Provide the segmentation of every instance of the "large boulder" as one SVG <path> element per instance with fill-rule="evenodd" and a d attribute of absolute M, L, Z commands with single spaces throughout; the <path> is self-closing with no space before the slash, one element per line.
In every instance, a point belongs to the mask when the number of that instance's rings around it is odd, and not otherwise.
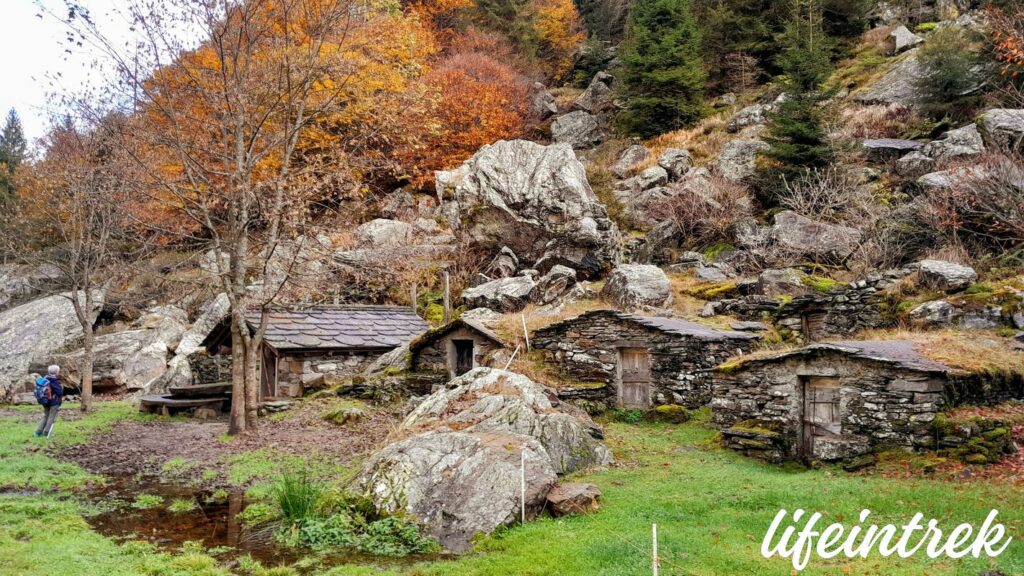
<path fill-rule="evenodd" d="M 938 260 L 922 260 L 919 264 L 919 275 L 921 284 L 927 287 L 948 292 L 963 290 L 977 281 L 978 275 L 973 268 L 948 261 Z"/>
<path fill-rule="evenodd" d="M 649 150 L 644 146 L 637 144 L 632 144 L 620 153 L 615 163 L 610 167 L 613 174 L 620 178 L 626 178 L 634 167 L 648 158 L 649 154 Z"/>
<path fill-rule="evenodd" d="M 666 148 L 662 154 L 658 158 L 658 165 L 666 170 L 671 180 L 680 180 L 693 166 L 693 160 L 692 156 L 688 150 L 676 148 Z"/>
<path fill-rule="evenodd" d="M 911 309 L 908 313 L 910 319 L 917 324 L 932 326 L 946 326 L 958 323 L 962 315 L 962 311 L 951 303 L 945 300 L 936 300 L 923 303 Z"/>
<path fill-rule="evenodd" d="M 914 106 L 917 100 L 916 95 L 916 82 L 923 76 L 924 71 L 917 57 L 917 49 L 908 52 L 901 60 L 890 67 L 883 77 L 869 86 L 864 90 L 853 95 L 856 101 L 863 104 L 899 104 L 907 106 Z"/>
<path fill-rule="evenodd" d="M 230 302 L 226 293 L 221 293 L 201 306 L 199 315 L 187 330 L 182 334 L 174 351 L 175 355 L 169 360 L 162 374 L 139 387 L 139 395 L 161 394 L 167 392 L 169 388 L 187 386 L 194 384 L 189 356 L 203 350 L 202 343 L 217 326 L 227 318 L 230 311 Z"/>
<path fill-rule="evenodd" d="M 978 157 L 985 152 L 985 145 L 981 134 L 974 123 L 960 128 L 946 132 L 941 139 L 930 142 L 921 149 L 922 153 L 939 163 L 944 163 L 959 160 L 964 160 Z"/>
<path fill-rule="evenodd" d="M 558 111 L 556 101 L 554 97 L 544 84 L 536 81 L 533 85 L 532 109 L 534 113 L 538 115 L 541 119 L 545 119 L 557 113 Z"/>
<path fill-rule="evenodd" d="M 537 285 L 532 294 L 532 300 L 538 304 L 547 304 L 554 303 L 572 287 L 576 282 L 576 273 L 574 269 L 559 265 L 555 265 L 543 276 L 537 281 Z"/>
<path fill-rule="evenodd" d="M 462 296 L 467 308 L 486 308 L 500 312 L 514 312 L 522 310 L 530 302 L 530 298 L 536 286 L 535 281 L 530 276 L 515 276 L 517 277 L 499 278 L 464 290 Z"/>
<path fill-rule="evenodd" d="M 179 342 L 186 329 L 187 317 L 184 311 L 172 306 L 162 306 L 148 311 L 127 330 L 94 337 L 93 385 L 95 389 L 125 389 L 132 391 L 143 389 L 160 378 L 166 371 L 170 352 Z M 63 367 L 65 375 L 73 382 L 80 382 L 80 368 L 85 355 L 84 349 L 78 349 L 55 356 L 54 361 Z M 39 357 L 35 361 L 43 365 L 48 362 L 46 357 Z"/>
<path fill-rule="evenodd" d="M 605 137 L 596 117 L 588 112 L 582 110 L 578 110 L 559 117 L 551 125 L 552 138 L 557 143 L 567 143 L 575 149 L 591 148 L 602 142 Z"/>
<path fill-rule="evenodd" d="M 924 39 L 910 31 L 906 26 L 902 25 L 891 32 L 887 38 L 887 50 L 890 55 L 895 55 L 900 54 L 915 47 L 924 42 Z"/>
<path fill-rule="evenodd" d="M 34 357 L 51 364 L 54 355 L 84 335 L 70 299 L 71 293 L 34 300 L 0 313 L 0 397 L 4 390 L 23 380 Z M 94 298 L 96 310 L 102 305 L 102 294 L 97 294 Z"/>
<path fill-rule="evenodd" d="M 728 123 L 727 130 L 732 133 L 736 133 L 747 127 L 766 124 L 768 115 L 774 108 L 772 104 L 754 104 L 744 108 L 731 117 Z"/>
<path fill-rule="evenodd" d="M 646 307 L 660 308 L 670 305 L 673 299 L 671 285 L 666 274 L 658 266 L 643 264 L 624 264 L 612 270 L 601 292 L 601 298 L 612 303 L 621 310 L 630 310 Z"/>
<path fill-rule="evenodd" d="M 861 241 L 862 235 L 858 229 L 816 221 L 791 211 L 784 211 L 776 214 L 771 232 L 771 238 L 780 247 L 796 256 L 818 260 L 827 260 L 844 261 L 856 250 Z"/>
<path fill-rule="evenodd" d="M 867 151 L 869 159 L 876 162 L 884 162 L 901 156 L 913 151 L 919 150 L 925 145 L 920 142 L 910 140 L 885 138 L 883 139 L 870 139 L 862 141 L 862 146 Z"/>
<path fill-rule="evenodd" d="M 189 328 L 182 336 L 175 351 L 177 355 L 188 355 L 200 350 L 203 342 L 213 330 L 217 326 L 227 317 L 230 311 L 230 302 L 227 293 L 221 293 L 201 306 L 199 315 Z"/>
<path fill-rule="evenodd" d="M 514 434 L 533 437 L 542 444 L 557 474 L 572 472 L 591 466 L 611 463 L 611 453 L 591 435 L 592 423 L 578 420 L 575 416 L 555 410 L 544 388 L 523 375 L 491 368 L 478 368 L 450 382 L 448 388 L 434 393 L 418 405 L 403 421 L 399 430 L 407 432 L 447 429 L 468 432 L 480 432 Z"/>
<path fill-rule="evenodd" d="M 773 297 L 788 295 L 790 296 L 804 294 L 810 292 L 804 281 L 808 276 L 800 270 L 789 268 L 785 269 L 771 269 L 765 270 L 759 275 L 756 287 L 758 294 Z"/>
<path fill-rule="evenodd" d="M 611 267 L 618 259 L 620 234 L 588 183 L 585 170 L 570 146 L 563 144 L 545 146 L 522 140 L 498 142 L 483 148 L 456 170 L 437 173 L 438 196 L 445 199 L 443 210 L 452 229 L 471 244 L 494 252 L 507 245 L 523 263 L 533 262 L 542 273 L 557 263 L 571 267 L 586 277 L 592 277 Z"/>
<path fill-rule="evenodd" d="M 614 94 L 611 85 L 614 81 L 614 77 L 606 72 L 598 72 L 594 77 L 586 89 L 574 102 L 573 106 L 576 110 L 580 110 L 592 113 L 599 112 L 611 102 Z"/>
<path fill-rule="evenodd" d="M 533 519 L 543 508 L 546 497 L 557 478 L 545 451 L 537 440 L 525 436 L 496 433 L 468 433 L 456 431 L 434 431 L 419 434 L 394 442 L 372 456 L 358 481 L 365 492 L 381 510 L 409 514 L 415 517 L 425 532 L 451 551 L 460 552 L 471 548 L 473 537 L 519 521 L 522 501 L 519 480 L 521 473 L 525 475 L 526 514 Z"/>
<path fill-rule="evenodd" d="M 768 143 L 758 140 L 734 140 L 725 145 L 716 161 L 716 165 L 720 174 L 727 179 L 738 181 L 753 175 L 756 170 L 756 157 L 758 152 L 769 148 Z"/>
<path fill-rule="evenodd" d="M 1024 109 L 992 109 L 985 112 L 980 119 L 986 137 L 991 144 L 1004 150 L 1019 150 L 1024 148 Z"/>
<path fill-rule="evenodd" d="M 525 469 L 526 515 L 533 517 L 540 512 L 558 474 L 612 462 L 610 452 L 593 437 L 591 425 L 553 407 L 544 388 L 523 376 L 502 370 L 480 367 L 450 382 L 449 387 L 431 394 L 410 413 L 395 432 L 400 439 L 370 457 L 356 483 L 381 509 L 414 515 L 425 531 L 450 550 L 461 551 L 470 547 L 473 537 L 519 521 L 522 503 L 519 480 L 521 467 Z"/>
<path fill-rule="evenodd" d="M 901 176 L 907 178 L 918 178 L 933 171 L 935 166 L 935 160 L 919 151 L 913 151 L 903 156 L 896 162 L 895 169 L 896 173 Z"/>
<path fill-rule="evenodd" d="M 389 246 L 400 245 L 408 243 L 413 233 L 413 225 L 402 221 L 379 218 L 362 224 L 356 228 L 355 233 L 357 237 L 364 245 L 373 246 Z"/>

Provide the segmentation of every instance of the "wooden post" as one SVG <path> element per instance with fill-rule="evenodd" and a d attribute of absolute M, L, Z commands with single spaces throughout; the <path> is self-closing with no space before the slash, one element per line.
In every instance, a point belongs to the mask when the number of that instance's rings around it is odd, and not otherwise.
<path fill-rule="evenodd" d="M 525 495 L 526 491 L 525 478 L 525 444 L 521 449 L 521 472 L 520 476 L 521 486 L 521 523 L 525 526 L 525 516 L 526 508 Z"/>
<path fill-rule="evenodd" d="M 530 348 L 529 336 L 527 326 L 525 319 L 525 313 L 521 313 L 522 326 L 523 326 L 525 342 L 526 352 L 529 352 Z"/>
<path fill-rule="evenodd" d="M 447 323 L 451 320 L 451 309 L 450 286 L 450 280 L 448 271 L 446 269 L 443 273 L 444 297 L 443 295 L 444 315 L 444 322 Z"/>
<path fill-rule="evenodd" d="M 417 286 L 414 282 L 411 287 L 411 308 L 414 314 L 417 312 L 418 301 Z"/>
<path fill-rule="evenodd" d="M 657 528 L 656 524 L 652 524 L 652 572 L 653 576 L 658 576 L 659 570 L 658 545 L 657 532 Z"/>

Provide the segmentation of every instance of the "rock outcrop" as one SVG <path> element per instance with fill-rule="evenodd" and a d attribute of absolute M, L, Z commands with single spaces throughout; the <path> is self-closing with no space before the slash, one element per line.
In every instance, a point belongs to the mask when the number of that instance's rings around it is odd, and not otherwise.
<path fill-rule="evenodd" d="M 615 268 L 609 276 L 601 293 L 601 298 L 615 305 L 618 309 L 626 311 L 647 307 L 660 308 L 670 305 L 673 299 L 671 285 L 664 271 L 654 265 L 636 264 L 625 264 Z"/>
<path fill-rule="evenodd" d="M 552 138 L 557 143 L 567 143 L 575 149 L 584 149 L 598 145 L 605 139 L 605 135 L 600 126 L 596 117 L 588 112 L 582 110 L 578 110 L 559 117 L 551 125 Z"/>
<path fill-rule="evenodd" d="M 1024 109 L 992 109 L 985 112 L 980 119 L 986 137 L 993 146 L 1006 150 L 1021 150 L 1024 146 Z"/>
<path fill-rule="evenodd" d="M 753 175 L 756 170 L 756 157 L 758 152 L 769 148 L 768 143 L 758 140 L 734 140 L 725 145 L 716 162 L 717 169 L 722 176 L 731 180 L 741 180 Z"/>
<path fill-rule="evenodd" d="M 554 408 L 542 387 L 523 376 L 502 370 L 480 367 L 450 382 L 448 388 L 434 393 L 413 409 L 396 432 L 401 438 L 370 457 L 356 483 L 382 510 L 406 512 L 417 518 L 424 531 L 452 551 L 468 550 L 474 537 L 519 520 L 522 501 L 520 497 L 520 465 L 525 469 L 526 514 L 532 518 L 541 511 L 558 474 L 612 462 L 610 452 L 592 436 L 587 424 Z"/>
<path fill-rule="evenodd" d="M 532 263 L 542 274 L 558 263 L 574 269 L 584 278 L 595 276 L 609 268 L 618 260 L 620 234 L 588 183 L 584 168 L 568 145 L 560 144 L 545 146 L 526 141 L 498 141 L 483 148 L 456 170 L 437 173 L 438 196 L 444 200 L 442 209 L 453 230 L 470 244 L 494 252 L 507 245 L 524 264 Z"/>
<path fill-rule="evenodd" d="M 401 245 L 406 243 L 410 240 L 414 229 L 413 225 L 402 221 L 379 218 L 364 223 L 356 228 L 355 233 L 362 243 L 373 247 Z"/>
<path fill-rule="evenodd" d="M 493 280 L 464 290 L 462 294 L 462 298 L 468 308 L 485 308 L 500 312 L 516 312 L 522 310 L 530 301 L 530 297 L 536 286 L 535 280 L 528 276 L 516 276 Z"/>
<path fill-rule="evenodd" d="M 178 344 L 187 327 L 187 314 L 182 310 L 172 306 L 160 306 L 149 311 L 133 323 L 128 330 L 96 336 L 94 342 L 93 387 L 97 390 L 124 390 L 133 391 L 144 389 L 163 375 L 167 368 L 169 354 Z M 80 381 L 79 371 L 84 355 L 84 348 L 53 356 L 53 361 L 61 365 L 65 376 L 73 382 Z M 43 356 L 35 360 L 42 365 L 48 362 Z"/>
<path fill-rule="evenodd" d="M 587 88 L 574 102 L 573 106 L 575 109 L 593 113 L 599 112 L 611 103 L 613 96 L 613 91 L 611 85 L 614 81 L 614 76 L 605 72 L 598 72 L 591 81 Z"/>
<path fill-rule="evenodd" d="M 649 152 L 646 147 L 638 144 L 632 144 L 620 153 L 616 161 L 611 167 L 611 172 L 621 179 L 627 177 L 635 166 L 648 158 Z"/>
<path fill-rule="evenodd" d="M 68 293 L 64 295 L 56 295 L 32 301 L 0 313 L 0 396 L 14 385 L 21 382 L 28 373 L 28 369 L 34 358 L 52 364 L 48 359 L 81 337 L 83 333 Z M 102 304 L 103 297 L 96 296 L 97 308 Z"/>
<path fill-rule="evenodd" d="M 780 247 L 797 256 L 821 260 L 844 260 L 852 254 L 860 244 L 862 233 L 856 229 L 838 225 L 815 221 L 791 211 L 784 211 L 776 214 L 771 233 L 772 240 Z"/>
<path fill-rule="evenodd" d="M 927 287 L 948 292 L 952 292 L 964 289 L 977 281 L 978 275 L 973 268 L 952 262 L 937 260 L 922 260 L 919 264 L 920 283 Z"/>

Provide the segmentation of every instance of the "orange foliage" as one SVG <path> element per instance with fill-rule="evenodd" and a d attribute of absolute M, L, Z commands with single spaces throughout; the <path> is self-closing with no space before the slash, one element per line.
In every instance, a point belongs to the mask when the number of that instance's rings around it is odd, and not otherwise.
<path fill-rule="evenodd" d="M 481 146 L 519 135 L 525 128 L 529 115 L 528 97 L 530 88 L 529 80 L 506 62 L 480 51 L 459 51 L 443 59 L 422 79 L 432 95 L 430 107 L 423 119 L 422 127 L 426 132 L 419 143 L 400 152 L 413 184 L 421 186 L 432 180 L 434 170 L 451 168 L 475 153 Z"/>
<path fill-rule="evenodd" d="M 1013 13 L 1007 13 L 997 8 L 989 8 L 990 23 L 993 39 L 993 45 L 997 59 L 1004 64 L 1003 73 L 1016 78 L 1024 72 L 1024 9 L 1019 9 Z"/>
<path fill-rule="evenodd" d="M 554 78 L 564 77 L 573 67 L 577 48 L 585 39 L 582 22 L 573 0 L 535 0 L 536 7 L 535 27 L 542 46 L 541 57 L 550 76 Z"/>

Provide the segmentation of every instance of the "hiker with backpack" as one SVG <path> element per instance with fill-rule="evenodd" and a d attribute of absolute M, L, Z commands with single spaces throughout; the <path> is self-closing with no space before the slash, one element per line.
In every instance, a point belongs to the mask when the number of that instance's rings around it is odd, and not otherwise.
<path fill-rule="evenodd" d="M 64 390 L 59 379 L 60 367 L 56 365 L 50 365 L 47 371 L 47 376 L 38 378 L 35 383 L 35 395 L 37 400 L 44 408 L 44 414 L 37 429 L 34 433 L 35 437 L 45 436 L 49 438 L 64 396 Z"/>

